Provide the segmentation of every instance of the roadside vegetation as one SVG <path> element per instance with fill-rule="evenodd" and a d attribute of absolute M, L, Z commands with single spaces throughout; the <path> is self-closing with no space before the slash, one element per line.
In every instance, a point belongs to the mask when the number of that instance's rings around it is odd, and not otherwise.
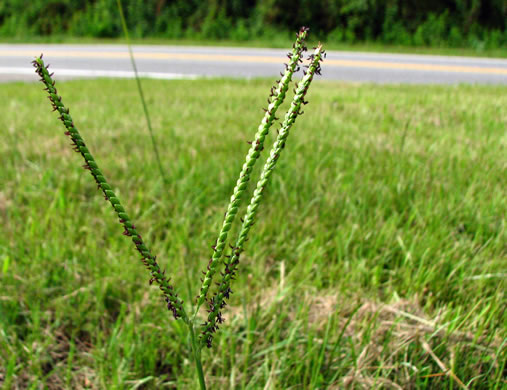
<path fill-rule="evenodd" d="M 485 0 L 475 1 L 459 0 L 449 1 L 431 0 L 420 2 L 374 0 L 370 1 L 357 0 L 307 1 L 301 0 L 288 3 L 282 0 L 262 0 L 258 1 L 232 0 L 221 1 L 211 0 L 179 0 L 170 2 L 163 0 L 123 0 L 128 27 L 133 38 L 147 40 L 146 42 L 173 43 L 180 41 L 196 44 L 218 44 L 272 47 L 286 47 L 292 44 L 293 34 L 301 25 L 310 26 L 314 41 L 323 41 L 328 49 L 368 50 L 466 55 L 507 56 L 507 9 L 503 0 Z M 0 40 L 14 42 L 40 40 L 47 42 L 76 41 L 81 42 L 92 39 L 117 39 L 123 36 L 115 0 L 83 0 L 77 1 L 55 0 L 32 0 L 28 8 L 24 0 L 6 0 L 0 4 Z"/>
<path fill-rule="evenodd" d="M 505 129 L 507 125 L 507 87 L 498 86 L 375 86 L 316 81 L 308 95 L 312 109 L 298 120 L 266 195 L 255 229 L 246 246 L 224 323 L 211 351 L 203 351 L 203 363 L 210 388 L 387 388 L 469 388 L 500 389 L 505 387 L 507 301 L 505 295 L 506 228 Z M 160 388 L 195 389 L 197 385 L 183 323 L 170 319 L 155 288 L 149 289 L 130 246 L 90 178 L 81 171 L 79 157 L 70 148 L 60 125 L 41 97 L 40 85 L 12 83 L 0 87 L 0 99 L 7 103 L 0 119 L 2 168 L 0 176 L 0 381 L 5 388 Z M 142 80 L 168 184 L 161 181 L 134 80 L 104 80 L 59 82 L 59 91 L 73 111 L 73 118 L 112 185 L 158 257 L 158 262 L 179 281 L 190 281 L 180 294 L 185 302 L 196 297 L 190 286 L 206 263 L 250 138 L 264 112 L 260 108 L 273 80 L 225 80 L 166 81 Z"/>

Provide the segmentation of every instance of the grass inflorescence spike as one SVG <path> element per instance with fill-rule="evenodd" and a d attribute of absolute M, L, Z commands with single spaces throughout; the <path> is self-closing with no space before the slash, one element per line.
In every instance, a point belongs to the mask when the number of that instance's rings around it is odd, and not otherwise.
<path fill-rule="evenodd" d="M 237 241 L 232 249 L 232 255 L 224 261 L 224 270 L 222 274 L 222 279 L 214 296 L 209 300 L 208 315 L 208 320 L 202 325 L 201 340 L 201 345 L 205 345 L 210 348 L 213 338 L 213 334 L 218 328 L 219 324 L 225 321 L 220 311 L 226 306 L 226 299 L 229 299 L 231 292 L 231 283 L 235 276 L 239 262 L 240 255 L 247 240 L 250 229 L 254 223 L 256 213 L 262 199 L 263 193 L 265 188 L 268 183 L 277 161 L 285 145 L 291 127 L 294 123 L 297 117 L 302 114 L 301 110 L 301 106 L 307 104 L 305 98 L 311 83 L 315 74 L 320 74 L 320 63 L 325 53 L 320 44 L 315 48 L 315 52 L 308 57 L 310 63 L 307 68 L 305 75 L 296 88 L 295 95 L 288 111 L 285 117 L 269 156 L 263 168 L 244 218 Z"/>
<path fill-rule="evenodd" d="M 270 96 L 268 99 L 268 108 L 264 109 L 265 114 L 258 128 L 255 138 L 252 142 L 229 203 L 219 235 L 213 248 L 213 252 L 207 266 L 199 293 L 194 317 L 195 318 L 200 307 L 206 299 L 211 284 L 221 259 L 226 244 L 228 233 L 239 208 L 242 196 L 246 188 L 254 165 L 260 154 L 263 149 L 264 141 L 273 123 L 276 119 L 275 115 L 278 108 L 282 103 L 286 95 L 293 75 L 301 66 L 303 52 L 307 49 L 304 42 L 308 33 L 308 28 L 302 27 L 298 33 L 292 52 L 288 53 L 289 61 L 284 72 L 281 79 L 277 81 L 277 86 L 272 88 Z"/>
<path fill-rule="evenodd" d="M 131 238 L 136 248 L 141 255 L 141 261 L 151 273 L 150 284 L 156 282 L 162 292 L 168 308 L 176 319 L 181 317 L 188 323 L 188 318 L 183 307 L 183 301 L 179 298 L 170 282 L 170 280 L 161 269 L 155 257 L 147 247 L 132 221 L 104 176 L 87 147 L 77 128 L 75 126 L 69 111 L 64 105 L 61 98 L 58 94 L 55 83 L 44 62 L 41 55 L 32 62 L 37 72 L 45 86 L 54 110 L 59 112 L 60 116 L 59 118 L 63 123 L 66 129 L 65 134 L 70 137 L 75 151 L 81 154 L 86 164 L 82 166 L 90 172 L 97 184 L 99 189 L 103 192 L 105 199 L 109 201 L 123 226 L 124 230 L 123 234 Z"/>

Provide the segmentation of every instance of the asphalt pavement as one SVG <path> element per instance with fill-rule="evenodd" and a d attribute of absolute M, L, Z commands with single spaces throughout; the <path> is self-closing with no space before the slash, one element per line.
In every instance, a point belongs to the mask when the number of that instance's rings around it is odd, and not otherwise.
<path fill-rule="evenodd" d="M 479 84 L 507 84 L 507 59 L 420 55 L 416 55 L 328 51 L 327 57 L 322 66 L 322 79 L 339 80 L 352 82 L 442 84 L 468 83 Z M 209 77 L 233 77 L 237 78 L 276 77 L 283 68 L 288 50 L 252 48 L 165 46 L 158 45 L 135 45 L 133 49 L 140 76 L 162 79 Z M 59 79 L 95 77 L 133 77 L 132 67 L 126 45 L 14 44 L 0 44 L 0 81 L 22 80 L 26 81 L 37 80 L 31 62 L 36 55 L 44 54 L 44 58 Z"/>

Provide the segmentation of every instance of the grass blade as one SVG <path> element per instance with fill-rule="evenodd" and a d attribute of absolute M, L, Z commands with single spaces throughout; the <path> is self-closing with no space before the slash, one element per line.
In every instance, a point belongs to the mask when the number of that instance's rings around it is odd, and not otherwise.
<path fill-rule="evenodd" d="M 153 149 L 164 185 L 168 182 L 165 176 L 160 156 L 153 131 L 149 114 L 142 87 L 132 49 L 130 42 L 128 30 L 124 14 L 122 5 L 121 0 L 117 0 L 117 4 L 121 20 L 122 27 L 126 40 L 129 52 L 131 62 L 134 72 L 137 86 L 145 117 L 147 125 L 150 135 Z"/>

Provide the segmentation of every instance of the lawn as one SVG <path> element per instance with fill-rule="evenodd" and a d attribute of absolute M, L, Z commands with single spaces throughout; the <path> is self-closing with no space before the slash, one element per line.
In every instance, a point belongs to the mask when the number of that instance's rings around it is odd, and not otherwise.
<path fill-rule="evenodd" d="M 297 120 L 250 235 L 223 324 L 212 349 L 204 351 L 204 368 L 211 389 L 306 389 L 373 388 L 414 389 L 459 388 L 461 382 L 473 389 L 505 389 L 507 321 L 505 287 L 507 272 L 507 189 L 506 169 L 507 87 L 364 85 L 317 81 L 311 87 L 304 115 Z M 55 389 L 196 389 L 197 384 L 184 324 L 171 318 L 134 249 L 89 174 L 83 170 L 80 156 L 73 152 L 40 84 L 0 84 L 0 100 L 4 102 L 0 123 L 0 381 L 4 388 Z M 171 276 L 186 304 L 193 301 L 245 154 L 261 118 L 272 80 L 143 81 L 168 184 L 161 182 L 134 80 L 103 80 L 58 82 L 59 90 L 86 142 L 140 231 Z"/>

